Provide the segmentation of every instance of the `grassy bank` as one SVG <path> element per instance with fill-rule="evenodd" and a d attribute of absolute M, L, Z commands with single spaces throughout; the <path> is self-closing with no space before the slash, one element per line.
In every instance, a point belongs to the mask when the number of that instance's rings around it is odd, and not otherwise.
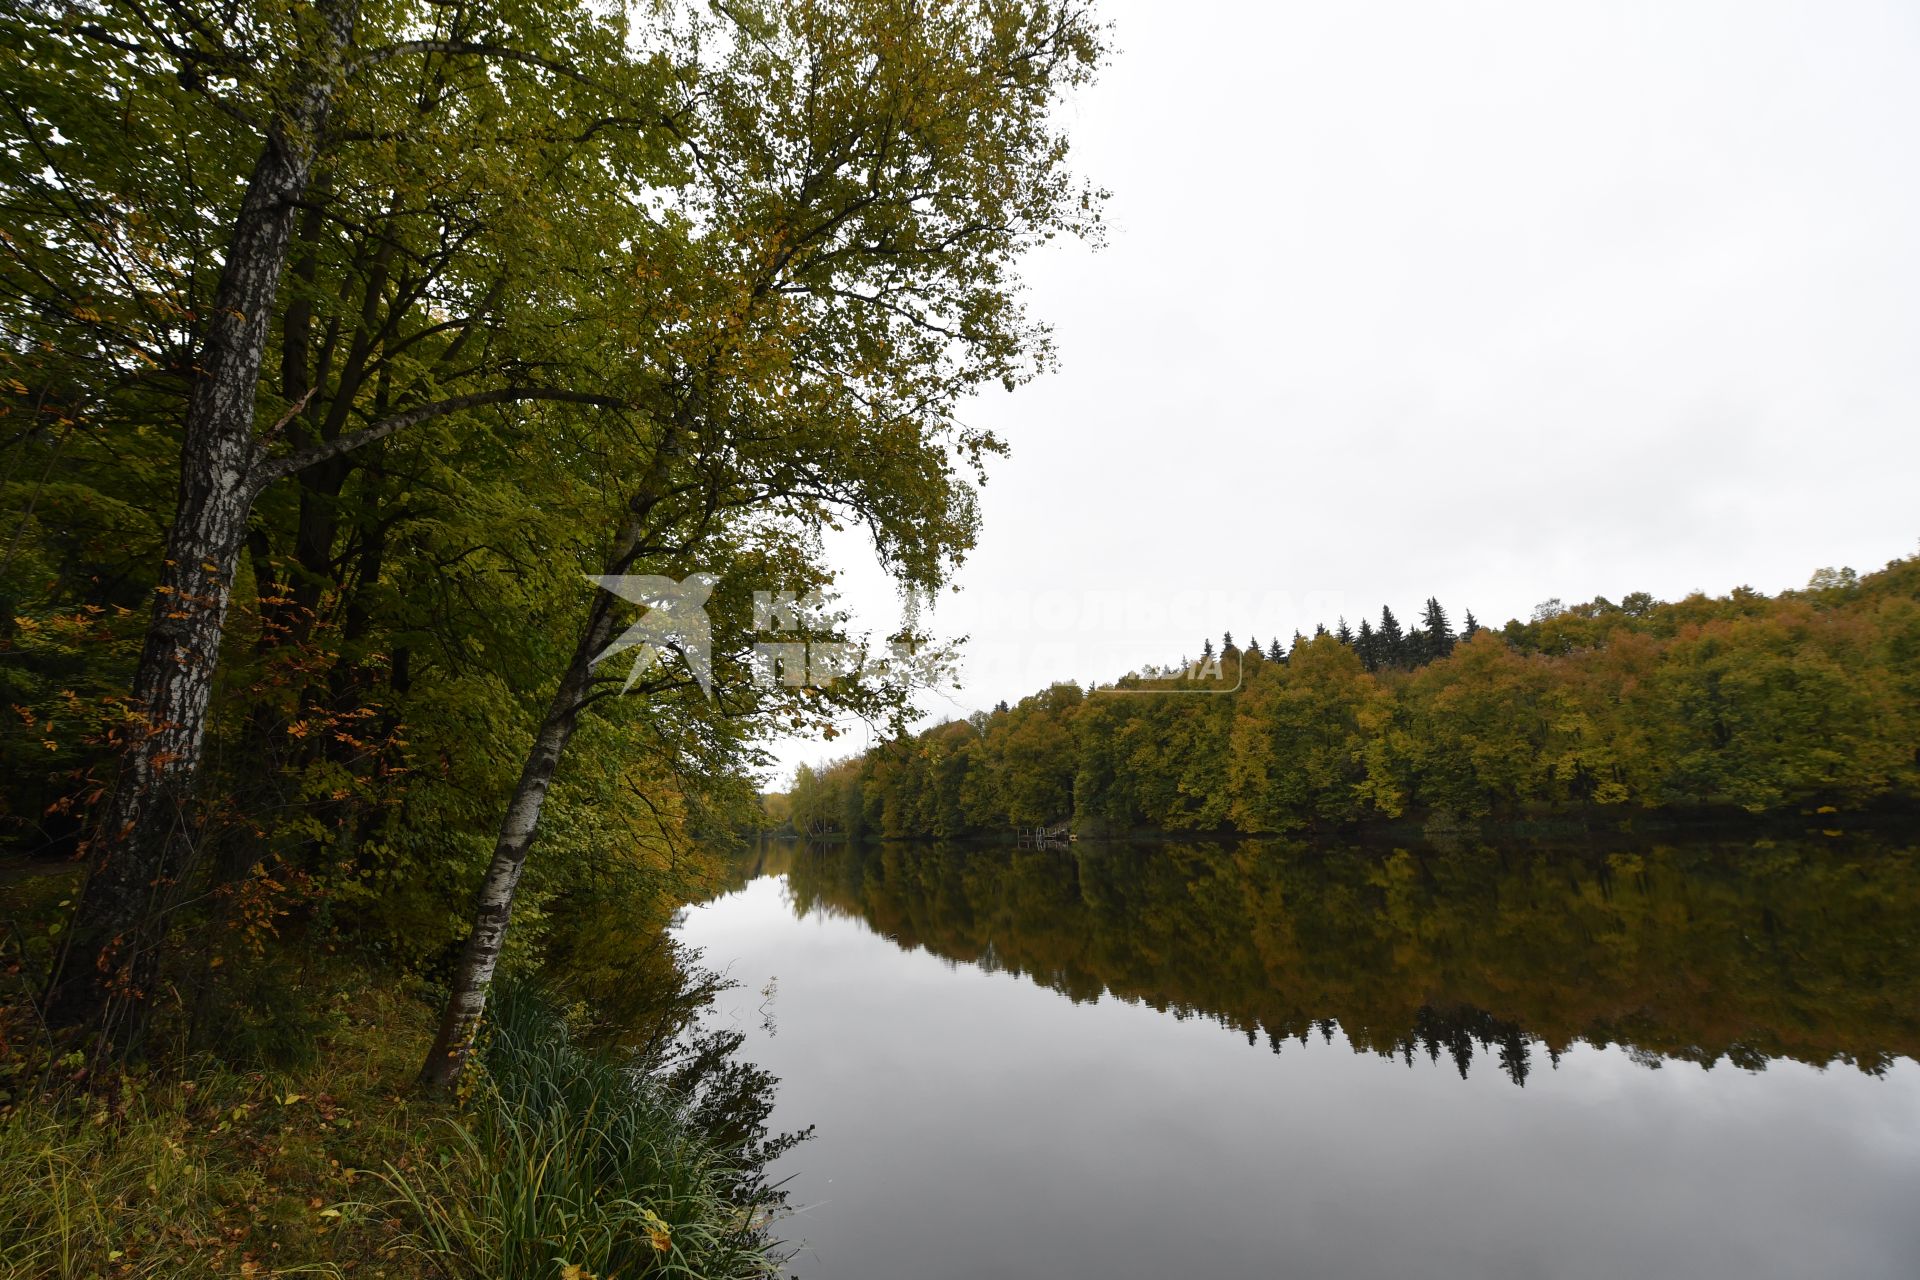
<path fill-rule="evenodd" d="M 361 1211 L 409 1224 L 387 1251 L 417 1261 L 428 1275 L 499 1277 L 630 1277 L 657 1273 L 728 1277 L 770 1274 L 778 1269 L 765 1228 L 772 1206 L 750 1153 L 724 1150 L 702 1119 L 702 1108 L 653 1075 L 576 1044 L 563 1018 L 530 989 L 510 987 L 497 994 L 469 1124 L 441 1127 L 446 1141 L 437 1159 L 390 1170 L 382 1182 L 390 1197 L 360 1205 Z"/>
<path fill-rule="evenodd" d="M 162 1078 L 129 1073 L 90 1097 L 79 1095 L 78 1069 L 56 1066 L 44 1089 L 17 1077 L 35 1069 L 30 1057 L 14 1059 L 16 1095 L 0 1122 L 0 1274 L 7 1277 L 214 1276 L 287 1274 L 415 1274 L 388 1261 L 382 1250 L 399 1236 L 392 1224 L 363 1215 L 350 1219 L 342 1205 L 380 1193 L 374 1170 L 415 1168 L 437 1162 L 458 1119 L 455 1106 L 409 1097 L 408 1082 L 427 1043 L 424 1008 L 392 991 L 370 991 L 336 1009 L 340 1020 L 311 1065 L 292 1072 L 234 1071 L 207 1059 Z"/>
<path fill-rule="evenodd" d="M 427 1004 L 395 988 L 370 987 L 335 999 L 333 1024 L 309 1065 L 293 1071 L 238 1071 L 207 1059 L 163 1077 L 132 1073 L 108 1082 L 78 1080 L 79 1067 L 11 1058 L 6 1105 L 0 1115 L 0 1276 L 10 1280 L 95 1277 L 436 1276 L 523 1280 L 647 1275 L 748 1276 L 774 1271 L 765 1193 L 744 1157 L 726 1152 L 701 1125 L 696 1107 L 648 1073 L 627 1069 L 619 1055 L 583 1049 L 551 1007 L 528 991 L 503 991 L 483 1062 L 458 1100 L 422 1099 L 411 1081 L 432 1036 Z"/>

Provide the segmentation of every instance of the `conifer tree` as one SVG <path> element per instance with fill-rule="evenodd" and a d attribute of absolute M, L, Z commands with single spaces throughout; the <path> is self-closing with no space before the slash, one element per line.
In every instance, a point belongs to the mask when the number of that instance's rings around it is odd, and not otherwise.
<path fill-rule="evenodd" d="M 1389 607 L 1383 605 L 1378 633 L 1378 663 L 1383 666 L 1406 666 L 1406 641 L 1401 625 Z"/>
<path fill-rule="evenodd" d="M 1473 638 L 1481 628 L 1471 610 L 1467 610 L 1460 638 L 1465 641 Z"/>
<path fill-rule="evenodd" d="M 1338 620 L 1335 635 L 1344 646 L 1353 647 L 1355 639 L 1354 634 L 1342 615 Z"/>
<path fill-rule="evenodd" d="M 1432 658 L 1444 657 L 1450 654 L 1455 644 L 1447 616 L 1436 598 L 1430 596 L 1426 602 L 1422 619 L 1422 625 L 1427 634 Z"/>
<path fill-rule="evenodd" d="M 1415 626 L 1408 631 L 1404 643 L 1405 665 L 1410 668 L 1417 668 L 1432 660 L 1436 655 L 1431 636 L 1423 627 Z"/>
<path fill-rule="evenodd" d="M 1355 648 L 1366 670 L 1370 672 L 1377 671 L 1380 664 L 1380 648 L 1378 638 L 1369 621 L 1363 618 L 1360 624 L 1355 643 Z"/>
<path fill-rule="evenodd" d="M 1284 664 L 1287 659 L 1287 655 L 1277 636 L 1270 642 L 1267 654 L 1269 660 L 1279 664 Z"/>

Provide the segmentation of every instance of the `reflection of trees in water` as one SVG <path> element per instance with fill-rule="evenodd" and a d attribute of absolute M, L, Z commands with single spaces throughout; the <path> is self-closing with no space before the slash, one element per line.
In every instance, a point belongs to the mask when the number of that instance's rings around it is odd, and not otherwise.
<path fill-rule="evenodd" d="M 1911 933 L 1920 913 L 1920 869 L 1915 850 L 1851 842 L 1842 848 L 1779 842 L 1652 847 L 1615 853 L 1537 849 L 1325 850 L 1292 843 L 1078 845 L 1071 852 L 894 845 L 809 848 L 783 860 L 796 911 L 850 915 L 903 946 L 1022 975 L 1082 1002 L 1108 995 L 1183 1017 L 1208 1018 L 1278 1052 L 1288 1040 L 1342 1034 L 1355 1050 L 1404 1060 L 1448 1058 L 1464 1077 L 1477 1055 L 1523 1085 L 1542 1050 L 1553 1064 L 1572 1044 L 1619 1045 L 1650 1067 L 1672 1060 L 1759 1070 L 1775 1057 L 1882 1072 L 1895 1058 L 1920 1056 L 1920 954 Z"/>
<path fill-rule="evenodd" d="M 1530 1067 L 1530 1040 L 1516 1023 L 1502 1021 L 1483 1011 L 1465 1007 L 1443 1011 L 1424 1005 L 1418 1012 L 1412 1032 L 1402 1040 L 1399 1050 L 1410 1066 L 1413 1062 L 1416 1046 L 1423 1048 L 1435 1063 L 1443 1051 L 1452 1059 L 1464 1080 L 1467 1076 L 1476 1043 L 1484 1050 L 1496 1049 L 1502 1070 L 1515 1084 L 1524 1086 Z"/>

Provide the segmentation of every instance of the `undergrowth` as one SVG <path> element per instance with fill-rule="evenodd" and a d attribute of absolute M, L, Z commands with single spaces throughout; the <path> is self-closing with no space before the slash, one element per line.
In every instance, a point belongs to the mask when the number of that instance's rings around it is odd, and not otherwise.
<path fill-rule="evenodd" d="M 723 1151 L 704 1129 L 695 1104 L 626 1054 L 583 1049 L 551 1006 L 527 987 L 509 986 L 495 993 L 468 1124 L 447 1123 L 449 1157 L 383 1176 L 391 1198 L 360 1207 L 377 1215 L 398 1209 L 410 1226 L 395 1247 L 445 1277 L 636 1277 L 650 1275 L 739 1277 L 774 1274 L 779 1265 L 764 1227 L 778 1195 L 763 1187 L 748 1153 Z"/>
<path fill-rule="evenodd" d="M 308 1065 L 284 1072 L 242 1071 L 205 1057 L 162 1076 L 130 1072 L 110 1081 L 77 1079 L 85 1068 L 56 1062 L 31 1089 L 17 1079 L 0 1112 L 0 1280 L 119 1280 L 123 1277 L 455 1277 L 494 1280 L 607 1280 L 645 1276 L 758 1277 L 778 1271 L 778 1250 L 765 1229 L 779 1198 L 757 1174 L 766 1145 L 727 1148 L 703 1121 L 698 1095 L 673 1088 L 655 1063 L 581 1045 L 549 1003 L 530 990 L 507 987 L 496 1000 L 485 1050 L 460 1099 L 422 1098 L 412 1081 L 431 1034 L 427 1004 L 395 989 L 370 988 L 337 1000 L 332 1029 Z"/>

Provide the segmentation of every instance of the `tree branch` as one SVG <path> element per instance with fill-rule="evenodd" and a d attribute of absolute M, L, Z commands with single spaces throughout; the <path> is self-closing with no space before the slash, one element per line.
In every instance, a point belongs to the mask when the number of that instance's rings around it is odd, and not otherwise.
<path fill-rule="evenodd" d="M 508 46 L 482 42 L 443 40 L 417 40 L 398 43 L 368 50 L 355 59 L 347 70 L 352 75 L 367 67 L 399 57 L 422 54 L 471 55 L 521 63 L 538 67 L 596 89 L 604 88 L 576 69 L 542 56 Z"/>
<path fill-rule="evenodd" d="M 425 421 L 462 410 L 492 404 L 528 401 L 564 402 L 610 408 L 622 407 L 625 402 L 614 397 L 550 388 L 506 388 L 451 397 L 390 416 L 363 429 L 286 454 L 262 458 L 254 465 L 250 479 L 256 492 L 280 478 L 353 451 Z"/>

